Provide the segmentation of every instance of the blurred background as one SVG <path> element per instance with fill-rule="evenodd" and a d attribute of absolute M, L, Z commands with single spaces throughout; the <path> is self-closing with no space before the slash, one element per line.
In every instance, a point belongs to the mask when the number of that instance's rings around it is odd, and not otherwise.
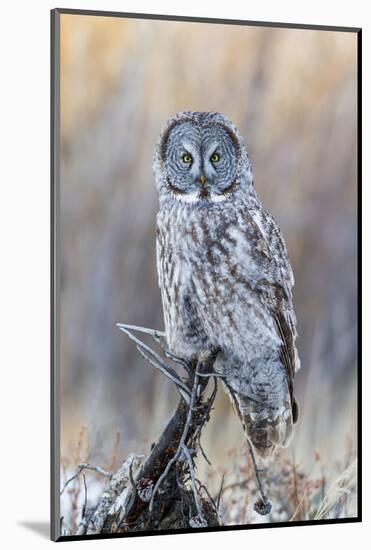
<path fill-rule="evenodd" d="M 292 445 L 285 451 L 310 468 L 316 452 L 326 466 L 341 460 L 347 447 L 356 445 L 356 382 L 357 335 L 356 240 L 356 106 L 357 92 L 356 35 L 352 33 L 195 23 L 136 20 L 91 16 L 61 15 L 61 447 L 63 468 L 75 469 L 77 456 L 100 465 L 124 458 L 130 452 L 145 453 L 164 427 L 178 399 L 173 386 L 138 355 L 133 344 L 114 326 L 121 322 L 163 329 L 163 320 L 155 261 L 155 217 L 158 206 L 152 170 L 153 149 L 161 129 L 170 116 L 181 110 L 221 111 L 232 119 L 246 139 L 259 197 L 278 222 L 284 234 L 295 274 L 294 303 L 298 320 L 298 345 L 302 366 L 296 380 L 301 416 Z M 239 448 L 243 441 L 242 430 L 228 399 L 220 390 L 214 414 L 204 434 L 203 444 L 214 467 L 228 470 L 232 460 L 230 449 Z M 201 478 L 209 467 L 200 462 L 199 471 Z"/>

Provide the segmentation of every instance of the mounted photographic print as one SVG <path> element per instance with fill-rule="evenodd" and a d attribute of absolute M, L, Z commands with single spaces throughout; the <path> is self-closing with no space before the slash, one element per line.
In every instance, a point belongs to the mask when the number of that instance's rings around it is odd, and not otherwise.
<path fill-rule="evenodd" d="M 359 250 L 360 230 L 360 87 L 361 29 L 58 9 L 52 11 L 52 470 L 51 524 L 53 541 L 360 521 L 360 376 L 359 348 L 360 344 Z"/>

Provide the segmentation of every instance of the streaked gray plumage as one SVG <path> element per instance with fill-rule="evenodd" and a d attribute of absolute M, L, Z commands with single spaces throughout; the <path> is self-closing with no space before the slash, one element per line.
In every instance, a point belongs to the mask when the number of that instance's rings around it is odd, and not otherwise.
<path fill-rule="evenodd" d="M 160 209 L 157 218 L 157 264 L 163 307 L 167 344 L 174 354 L 187 358 L 202 357 L 205 351 L 220 350 L 214 368 L 225 377 L 225 386 L 234 397 L 248 437 L 261 456 L 267 456 L 278 446 L 286 446 L 290 441 L 293 425 L 297 420 L 298 408 L 293 392 L 294 373 L 300 366 L 295 344 L 296 336 L 296 322 L 292 301 L 293 275 L 283 237 L 275 221 L 263 208 L 255 192 L 251 167 L 244 141 L 235 127 L 224 115 L 217 113 L 183 112 L 170 119 L 163 130 L 155 151 L 154 170 L 159 197 Z"/>

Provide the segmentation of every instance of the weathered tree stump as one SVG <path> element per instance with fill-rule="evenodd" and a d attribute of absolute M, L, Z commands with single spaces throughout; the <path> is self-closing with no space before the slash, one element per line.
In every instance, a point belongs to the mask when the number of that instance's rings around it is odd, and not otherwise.
<path fill-rule="evenodd" d="M 153 365 L 158 368 L 175 383 L 181 395 L 176 410 L 156 443 L 152 445 L 150 452 L 146 458 L 131 454 L 115 473 L 111 474 L 91 465 L 80 465 L 78 472 L 69 482 L 85 468 L 91 468 L 110 478 L 109 484 L 94 509 L 87 510 L 75 534 L 122 533 L 135 531 L 209 527 L 220 525 L 217 507 L 208 490 L 195 476 L 195 458 L 201 453 L 208 460 L 202 448 L 200 440 L 202 430 L 209 420 L 217 389 L 217 374 L 212 370 L 217 350 L 211 350 L 202 361 L 186 361 L 175 357 L 165 350 L 165 355 L 184 368 L 186 376 L 181 378 L 174 369 L 157 354 L 132 334 L 132 329 L 148 333 L 159 343 L 164 346 L 162 333 L 120 324 L 121 329 L 135 342 L 140 353 Z M 208 392 L 211 381 L 213 386 Z"/>
<path fill-rule="evenodd" d="M 173 415 L 156 443 L 153 444 L 147 457 L 130 454 L 114 474 L 105 471 L 101 468 L 87 464 L 79 465 L 77 473 L 67 482 L 62 490 L 86 468 L 92 469 L 109 478 L 109 484 L 93 509 L 85 511 L 84 516 L 75 534 L 80 535 L 135 532 L 147 530 L 162 530 L 211 527 L 218 526 L 220 522 L 217 505 L 207 489 L 196 477 L 195 460 L 200 453 L 209 462 L 203 450 L 200 439 L 203 427 L 208 423 L 217 390 L 217 378 L 221 376 L 212 369 L 219 350 L 209 350 L 201 359 L 189 361 L 174 356 L 167 350 L 163 333 L 149 329 L 127 325 L 117 325 L 127 336 L 136 343 L 137 349 L 148 362 L 168 377 L 175 385 L 180 395 L 179 403 Z M 132 331 L 149 334 L 162 348 L 165 356 L 184 370 L 186 376 L 180 376 L 173 367 L 154 351 L 135 336 Z M 253 463 L 262 500 L 256 504 L 255 510 L 264 515 L 269 513 L 271 505 L 263 492 L 251 444 L 247 441 Z"/>

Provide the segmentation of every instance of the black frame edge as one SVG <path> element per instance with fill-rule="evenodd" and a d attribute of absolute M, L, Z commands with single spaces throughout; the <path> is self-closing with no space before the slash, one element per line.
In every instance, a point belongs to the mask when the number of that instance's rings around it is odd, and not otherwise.
<path fill-rule="evenodd" d="M 211 527 L 195 529 L 179 529 L 175 530 L 147 531 L 142 531 L 127 533 L 118 533 L 87 535 L 83 535 L 61 536 L 56 542 L 65 542 L 83 540 L 124 538 L 170 535 L 189 534 L 203 532 L 202 533 L 228 531 L 246 531 L 260 529 L 302 527 L 311 526 L 356 523 L 361 523 L 359 517 L 347 518 L 323 520 L 317 520 L 299 521 L 255 524 L 238 525 L 217 527 Z"/>
<path fill-rule="evenodd" d="M 362 454 L 362 351 L 362 29 L 359 29 L 357 36 L 357 319 L 358 329 L 357 354 L 358 358 L 357 373 L 357 409 L 358 413 L 357 420 L 357 435 L 358 439 L 357 444 L 358 461 L 357 482 L 357 509 L 359 521 L 362 521 L 362 475 L 363 471 Z"/>
<path fill-rule="evenodd" d="M 59 232 L 59 217 L 58 213 L 59 199 L 59 142 L 60 120 L 60 19 L 59 10 L 51 10 L 50 59 L 50 80 L 51 90 L 50 113 L 50 239 L 50 258 L 51 262 L 50 285 L 51 316 L 50 337 L 50 417 L 51 421 L 50 438 L 51 442 L 50 457 L 50 473 L 51 477 L 50 490 L 50 540 L 57 541 L 60 537 L 59 519 L 60 513 L 60 501 L 59 497 L 60 477 L 60 466 L 59 393 L 59 357 L 58 334 L 59 328 L 58 317 L 59 311 L 58 304 L 59 280 L 57 259 Z"/>
<path fill-rule="evenodd" d="M 258 26 L 310 30 L 315 30 L 345 32 L 358 32 L 361 27 L 335 26 L 312 24 L 305 24 L 293 23 L 260 21 L 233 19 L 229 19 L 189 16 L 179 16 L 168 14 L 164 15 L 160 14 L 136 13 L 132 12 L 122 12 L 99 10 L 95 10 L 67 8 L 56 8 L 59 14 L 74 15 L 127 18 L 146 19 L 164 21 L 172 21 L 204 23 L 227 24 L 249 26 Z"/>

